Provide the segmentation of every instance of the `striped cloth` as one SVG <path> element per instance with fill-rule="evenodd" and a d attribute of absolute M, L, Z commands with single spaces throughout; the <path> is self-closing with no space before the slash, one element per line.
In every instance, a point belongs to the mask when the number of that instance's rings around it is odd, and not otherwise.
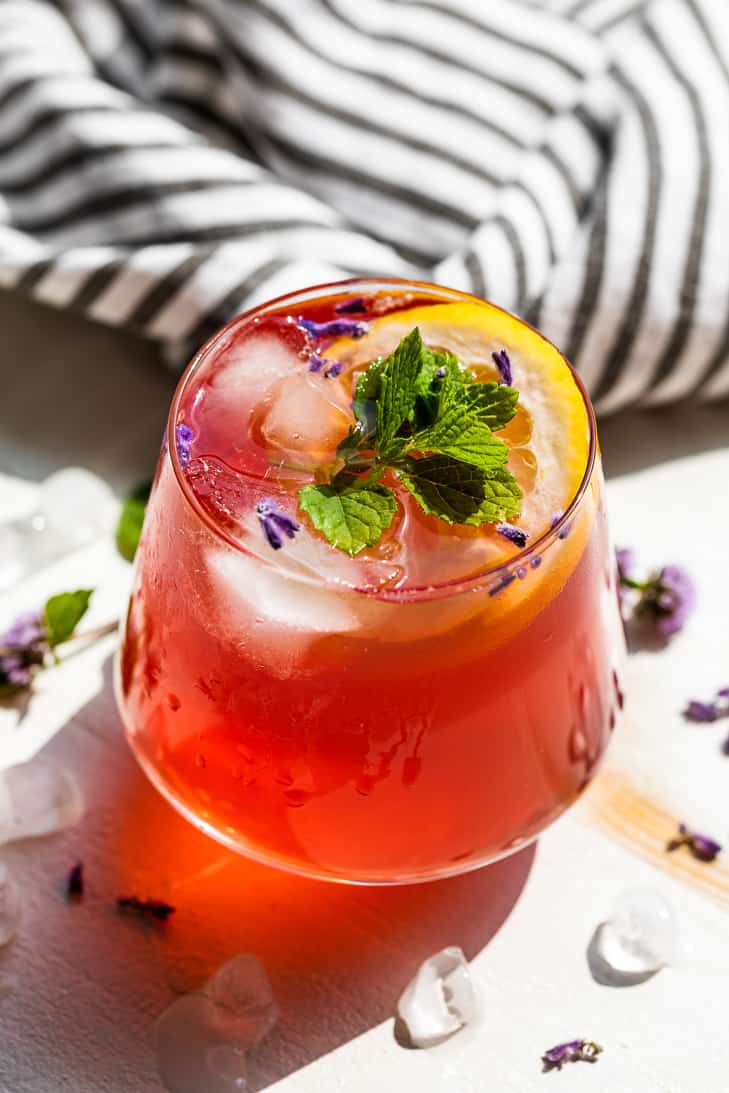
<path fill-rule="evenodd" d="M 532 320 L 578 365 L 601 411 L 677 400 L 697 389 L 705 399 L 729 396 L 729 3 L 725 0 L 123 0 L 4 0 L 0 5 L 0 285 L 25 291 L 40 301 L 145 334 L 179 357 L 249 304 L 307 284 L 356 274 L 414 276 L 473 291 Z"/>

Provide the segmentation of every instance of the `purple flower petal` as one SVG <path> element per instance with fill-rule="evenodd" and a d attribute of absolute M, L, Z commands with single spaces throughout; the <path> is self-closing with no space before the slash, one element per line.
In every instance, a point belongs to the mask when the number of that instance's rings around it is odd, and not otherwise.
<path fill-rule="evenodd" d="M 336 305 L 334 310 L 338 314 L 357 314 L 366 312 L 367 308 L 365 302 L 364 297 L 358 296 Z"/>
<path fill-rule="evenodd" d="M 300 525 L 280 507 L 273 498 L 264 498 L 258 504 L 256 510 L 261 527 L 266 538 L 272 549 L 277 550 L 283 546 L 283 536 L 293 539 L 295 535 L 300 529 Z"/>
<path fill-rule="evenodd" d="M 526 545 L 529 533 L 522 529 L 514 525 L 504 522 L 495 525 L 496 532 L 519 548 L 523 549 Z"/>
<path fill-rule="evenodd" d="M 709 837 L 698 834 L 693 834 L 690 848 L 694 856 L 700 860 L 710 862 L 714 860 L 721 851 L 722 847 L 717 841 Z"/>
<path fill-rule="evenodd" d="M 328 363 L 327 358 L 322 357 L 315 353 L 311 353 L 308 359 L 309 360 L 308 367 L 308 371 L 312 373 L 319 373 Z"/>
<path fill-rule="evenodd" d="M 602 1047 L 593 1041 L 581 1040 L 573 1040 L 556 1046 L 543 1053 L 542 1060 L 546 1071 L 553 1068 L 560 1069 L 567 1062 L 583 1061 L 592 1063 L 596 1062 L 599 1055 L 602 1051 Z"/>
<path fill-rule="evenodd" d="M 514 574 L 507 574 L 502 577 L 489 589 L 488 593 L 489 597 L 495 596 L 509 586 L 516 578 Z"/>
<path fill-rule="evenodd" d="M 303 329 L 313 338 L 341 336 L 347 336 L 358 338 L 368 332 L 368 324 L 361 321 L 339 318 L 321 322 L 305 319 L 300 317 L 296 320 L 299 327 Z"/>
<path fill-rule="evenodd" d="M 685 719 L 699 723 L 708 723 L 716 721 L 723 716 L 723 711 L 720 710 L 717 704 L 712 702 L 708 703 L 697 700 L 690 700 L 683 712 Z"/>
<path fill-rule="evenodd" d="M 194 438 L 194 430 L 189 426 L 183 423 L 178 423 L 175 427 L 175 437 L 176 449 L 179 461 L 183 468 L 189 464 L 191 457 L 191 445 Z"/>
<path fill-rule="evenodd" d="M 506 349 L 502 349 L 492 352 L 492 358 L 498 370 L 500 379 L 500 384 L 512 386 L 512 368 L 510 359 Z"/>
<path fill-rule="evenodd" d="M 434 375 L 434 379 L 441 379 L 445 378 L 446 370 L 445 366 L 440 366 L 436 371 Z"/>
<path fill-rule="evenodd" d="M 717 696 L 729 699 L 729 686 L 720 688 L 717 692 Z"/>
<path fill-rule="evenodd" d="M 635 563 L 635 552 L 633 548 L 627 547 L 622 547 L 615 550 L 616 559 L 619 579 L 630 578 L 633 572 Z"/>
<path fill-rule="evenodd" d="M 39 611 L 27 611 L 20 614 L 6 631 L 0 635 L 0 647 L 8 649 L 8 652 L 0 654 L 0 688 L 23 689 L 29 687 L 35 670 L 43 664 L 49 651 L 44 614 Z"/>
<path fill-rule="evenodd" d="M 324 373 L 324 378 L 329 379 L 338 377 L 341 373 L 344 365 L 338 361 L 334 361 L 329 366 Z"/>
<path fill-rule="evenodd" d="M 551 1063 L 559 1064 L 575 1056 L 580 1051 L 582 1040 L 574 1040 L 572 1041 L 563 1043 L 551 1048 L 544 1052 L 543 1059 Z"/>
<path fill-rule="evenodd" d="M 557 510 L 552 516 L 550 523 L 550 530 L 553 530 L 564 516 L 564 510 Z M 570 533 L 572 528 L 572 524 L 567 524 L 562 528 L 558 534 L 558 538 L 562 540 L 566 539 Z"/>
<path fill-rule="evenodd" d="M 666 846 L 666 851 L 671 852 L 682 846 L 687 846 L 692 855 L 699 860 L 706 862 L 712 862 L 721 851 L 722 847 L 717 841 L 710 837 L 690 830 L 685 823 L 679 823 L 678 835 L 671 839 Z"/>
<path fill-rule="evenodd" d="M 693 582 L 686 570 L 677 565 L 668 565 L 661 569 L 654 582 L 653 610 L 656 617 L 656 628 L 662 637 L 669 638 L 683 627 L 694 609 L 696 602 L 696 594 Z"/>

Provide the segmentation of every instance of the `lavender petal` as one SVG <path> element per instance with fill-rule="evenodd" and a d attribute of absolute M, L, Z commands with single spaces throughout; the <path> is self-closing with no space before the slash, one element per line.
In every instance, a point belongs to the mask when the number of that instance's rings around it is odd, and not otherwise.
<path fill-rule="evenodd" d="M 349 336 L 355 338 L 362 337 L 368 330 L 368 324 L 361 321 L 339 318 L 320 322 L 299 317 L 296 321 L 298 326 L 304 330 L 313 338 L 341 336 Z"/>
<path fill-rule="evenodd" d="M 502 349 L 492 352 L 492 358 L 498 370 L 500 379 L 500 385 L 512 386 L 512 368 L 510 359 L 506 349 Z"/>
<path fill-rule="evenodd" d="M 272 549 L 277 550 L 283 546 L 283 536 L 293 539 L 295 535 L 300 529 L 299 523 L 292 517 L 282 510 L 275 500 L 271 498 L 264 498 L 257 505 L 256 512 L 265 537 Z"/>
<path fill-rule="evenodd" d="M 722 712 L 715 703 L 708 703 L 697 700 L 690 700 L 687 705 L 684 711 L 684 717 L 688 720 L 699 723 L 708 723 L 716 721 L 722 716 Z"/>
<path fill-rule="evenodd" d="M 509 541 L 518 547 L 523 549 L 526 545 L 529 533 L 522 529 L 514 525 L 504 522 L 495 525 L 496 532 Z"/>

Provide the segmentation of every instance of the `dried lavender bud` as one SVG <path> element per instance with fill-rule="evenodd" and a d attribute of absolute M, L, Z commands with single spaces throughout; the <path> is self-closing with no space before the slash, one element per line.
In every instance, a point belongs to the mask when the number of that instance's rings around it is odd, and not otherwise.
<path fill-rule="evenodd" d="M 191 445 L 194 438 L 194 430 L 189 426 L 183 423 L 175 425 L 175 436 L 176 448 L 179 461 L 182 467 L 186 467 L 189 463 L 191 458 Z"/>
<path fill-rule="evenodd" d="M 720 844 L 710 837 L 691 831 L 685 824 L 681 822 L 676 836 L 669 841 L 666 847 L 666 852 L 672 852 L 682 846 L 687 846 L 692 855 L 699 860 L 706 862 L 712 862 L 720 852 L 722 848 Z"/>
<path fill-rule="evenodd" d="M 492 352 L 492 358 L 498 370 L 500 379 L 500 385 L 512 386 L 512 368 L 509 356 L 506 350 L 502 349 Z"/>
<path fill-rule="evenodd" d="M 296 321 L 298 326 L 307 332 L 312 338 L 349 336 L 355 338 L 363 336 L 368 331 L 368 324 L 361 321 L 341 318 L 320 322 L 299 317 Z"/>
<path fill-rule="evenodd" d="M 116 902 L 119 910 L 126 913 L 136 914 L 143 918 L 151 918 L 164 922 L 176 911 L 175 907 L 163 901 L 155 900 L 142 900 L 135 896 L 119 897 Z"/>
<path fill-rule="evenodd" d="M 295 535 L 300 529 L 300 525 L 279 507 L 276 501 L 270 498 L 266 498 L 258 503 L 256 510 L 262 529 L 267 540 L 272 549 L 277 550 L 283 546 L 283 536 L 293 539 Z"/>
<path fill-rule="evenodd" d="M 0 647 L 5 651 L 0 654 L 0 695 L 25 689 L 30 686 L 35 671 L 43 665 L 50 650 L 44 613 L 40 611 L 28 611 L 19 615 L 12 624 L 0 637 Z"/>
<path fill-rule="evenodd" d="M 596 1062 L 599 1054 L 603 1051 L 602 1047 L 593 1041 L 581 1040 L 573 1040 L 555 1046 L 544 1053 L 542 1059 L 545 1070 L 557 1069 L 561 1070 L 562 1066 L 567 1062 L 583 1061 L 592 1063 Z"/>
<path fill-rule="evenodd" d="M 527 531 L 509 523 L 503 522 L 495 525 L 496 532 L 509 541 L 518 547 L 523 549 L 526 545 L 529 534 Z"/>

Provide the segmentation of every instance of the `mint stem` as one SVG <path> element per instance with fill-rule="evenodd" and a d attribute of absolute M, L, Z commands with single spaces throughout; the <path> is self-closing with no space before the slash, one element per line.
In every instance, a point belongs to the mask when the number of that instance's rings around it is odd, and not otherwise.
<path fill-rule="evenodd" d="M 115 620 L 74 635 L 64 641 L 59 643 L 59 646 L 80 642 L 93 642 L 116 631 L 119 626 L 119 620 Z M 0 646 L 0 656 L 10 655 L 24 651 L 24 646 Z"/>

